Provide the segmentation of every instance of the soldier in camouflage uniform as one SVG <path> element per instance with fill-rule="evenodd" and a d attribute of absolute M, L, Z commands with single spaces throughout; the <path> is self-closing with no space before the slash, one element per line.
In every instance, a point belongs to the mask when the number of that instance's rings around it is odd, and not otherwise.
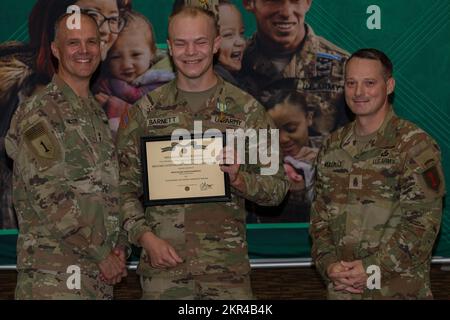
<path fill-rule="evenodd" d="M 41 92 L 19 106 L 14 116 L 6 138 L 6 150 L 14 161 L 13 180 L 13 202 L 18 215 L 19 225 L 17 268 L 19 272 L 16 291 L 16 299 L 112 299 L 112 284 L 116 283 L 125 273 L 125 259 L 123 250 L 112 250 L 117 242 L 121 221 L 119 213 L 118 162 L 106 116 L 89 91 L 89 81 L 100 61 L 100 41 L 97 25 L 91 17 L 82 14 L 80 28 L 69 30 L 66 26 L 68 14 L 58 19 L 52 51 L 59 62 L 58 71 L 49 85 Z M 78 266 L 80 273 L 80 283 L 71 277 L 70 266 Z"/>
<path fill-rule="evenodd" d="M 389 96 L 393 93 L 395 82 L 392 76 L 392 62 L 381 52 L 374 49 L 361 49 L 350 57 L 346 65 L 345 95 L 347 103 L 356 116 L 356 121 L 333 133 L 324 143 L 317 160 L 316 198 L 312 206 L 310 232 L 313 243 L 312 254 L 316 266 L 328 285 L 328 294 L 330 299 L 423 299 L 432 298 L 429 275 L 432 249 L 439 230 L 442 212 L 442 199 L 445 189 L 438 145 L 428 134 L 409 121 L 398 118 L 393 111 Z"/>
<path fill-rule="evenodd" d="M 244 54 L 240 76 L 238 80 L 240 86 L 256 98 L 264 105 L 277 90 L 296 90 L 304 94 L 310 107 L 314 109 L 313 125 L 311 133 L 315 135 L 327 135 L 334 130 L 348 122 L 343 94 L 343 69 L 348 53 L 325 39 L 316 35 L 311 27 L 304 23 L 305 15 L 309 10 L 312 0 L 301 0 L 295 4 L 288 0 L 271 1 L 257 0 L 243 0 L 244 7 L 255 15 L 257 26 L 257 31 L 249 41 L 248 46 Z"/>
<path fill-rule="evenodd" d="M 261 164 L 221 166 L 222 171 L 229 173 L 233 199 L 229 202 L 152 206 L 144 209 L 141 203 L 142 189 L 141 163 L 139 153 L 140 137 L 170 135 L 175 129 L 182 128 L 193 132 L 195 120 L 201 121 L 203 129 L 216 128 L 223 132 L 227 129 L 273 128 L 273 124 L 266 114 L 262 106 L 250 96 L 217 76 L 212 69 L 213 54 L 218 50 L 220 42 L 214 17 L 211 13 L 197 8 L 184 8 L 169 19 L 169 51 L 178 70 L 176 79 L 150 93 L 134 106 L 123 118 L 118 134 L 118 148 L 120 168 L 120 187 L 123 200 L 124 228 L 129 232 L 129 241 L 143 247 L 140 262 L 137 271 L 141 278 L 144 299 L 249 299 L 253 298 L 249 276 L 250 268 L 247 249 L 245 221 L 244 198 L 263 204 L 277 205 L 286 194 L 288 186 L 281 164 L 276 175 L 260 175 Z"/>

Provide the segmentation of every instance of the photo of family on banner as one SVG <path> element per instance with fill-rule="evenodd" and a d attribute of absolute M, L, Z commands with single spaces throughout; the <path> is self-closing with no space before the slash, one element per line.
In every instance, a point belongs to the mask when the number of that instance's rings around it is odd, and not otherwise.
<path fill-rule="evenodd" d="M 214 70 L 224 81 L 246 92 L 264 107 L 277 134 L 281 165 L 290 189 L 278 206 L 266 206 L 245 200 L 247 237 L 252 265 L 269 261 L 303 264 L 311 264 L 311 242 L 309 232 L 311 205 L 316 197 L 317 158 L 324 142 L 334 132 L 356 119 L 345 101 L 345 65 L 351 54 L 361 48 L 376 48 L 386 53 L 393 61 L 396 84 L 392 105 L 398 115 L 415 123 L 433 137 L 439 146 L 446 180 L 450 177 L 450 131 L 447 124 L 450 120 L 448 106 L 450 99 L 450 55 L 450 4 L 445 0 L 426 2 L 415 0 L 334 1 L 316 0 L 193 0 L 188 3 L 212 11 L 218 20 L 221 44 L 214 58 Z M 14 265 L 18 222 L 14 206 L 13 172 L 14 164 L 5 149 L 5 140 L 14 114 L 22 103 L 48 85 L 57 71 L 57 61 L 49 48 L 55 34 L 54 23 L 63 13 L 80 11 L 92 17 L 99 27 L 101 43 L 101 65 L 90 81 L 90 90 L 106 114 L 113 139 L 117 140 L 120 127 L 127 123 L 130 110 L 146 95 L 177 78 L 177 72 L 167 45 L 168 17 L 187 2 L 162 0 L 28 0 L 20 1 L 4 0 L 0 5 L 0 128 L 0 265 Z M 433 254 L 434 259 L 450 259 L 450 213 L 447 194 L 444 203 L 440 232 Z M 216 113 L 208 121 L 238 129 L 245 127 L 245 120 L 234 114 L 234 101 L 229 99 L 216 104 Z M 150 124 L 159 128 L 175 126 L 182 121 L 182 116 L 155 116 Z M 227 181 L 226 186 L 226 199 L 230 199 Z"/>

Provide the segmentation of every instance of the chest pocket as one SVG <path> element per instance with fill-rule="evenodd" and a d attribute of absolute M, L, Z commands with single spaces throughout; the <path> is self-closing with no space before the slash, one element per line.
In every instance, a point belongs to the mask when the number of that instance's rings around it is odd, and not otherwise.
<path fill-rule="evenodd" d="M 322 189 L 325 195 L 331 198 L 332 202 L 345 203 L 348 192 L 349 184 L 349 179 L 352 169 L 352 161 L 345 153 L 338 151 L 328 153 L 331 156 L 322 159 L 320 164 L 321 168 L 318 173 L 321 179 Z"/>
<path fill-rule="evenodd" d="M 171 135 L 173 131 L 177 129 L 182 128 L 188 129 L 189 127 L 187 123 L 186 115 L 182 113 L 174 111 L 169 113 L 170 112 L 164 112 L 159 111 L 155 112 L 151 112 L 148 116 L 146 120 L 146 124 L 150 135 L 154 135 L 158 136 L 165 135 Z"/>
<path fill-rule="evenodd" d="M 91 124 L 86 123 L 86 119 L 70 118 L 71 119 L 66 119 L 64 123 L 65 127 L 63 135 L 63 140 L 65 152 L 66 174 L 73 179 L 80 178 L 89 174 L 94 170 L 99 159 L 99 157 L 96 151 L 94 137 L 95 133 L 88 131 L 93 129 L 87 127 Z"/>
<path fill-rule="evenodd" d="M 206 129 L 212 128 L 217 129 L 222 132 L 225 132 L 226 129 L 241 129 L 245 130 L 246 125 L 246 121 L 242 115 L 238 115 L 227 113 L 221 113 L 215 110 L 209 117 L 206 121 Z"/>
<path fill-rule="evenodd" d="M 400 155 L 395 149 L 382 149 L 371 155 L 366 159 L 361 166 L 362 168 L 363 179 L 365 194 L 376 201 L 396 201 L 399 196 L 399 182 L 401 170 L 400 165 Z"/>

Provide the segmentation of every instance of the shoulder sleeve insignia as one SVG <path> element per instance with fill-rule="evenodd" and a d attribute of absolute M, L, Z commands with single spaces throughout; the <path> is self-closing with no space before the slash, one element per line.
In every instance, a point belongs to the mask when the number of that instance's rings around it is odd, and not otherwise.
<path fill-rule="evenodd" d="M 30 149 L 33 154 L 39 158 L 43 159 L 52 160 L 56 160 L 60 158 L 61 154 L 60 148 L 58 142 L 56 138 L 51 132 L 51 131 L 45 121 L 40 121 L 27 130 L 24 135 L 25 139 L 25 142 Z"/>
<path fill-rule="evenodd" d="M 437 192 L 439 189 L 441 182 L 440 176 L 439 174 L 436 166 L 432 166 L 423 172 L 422 175 L 428 187 Z"/>

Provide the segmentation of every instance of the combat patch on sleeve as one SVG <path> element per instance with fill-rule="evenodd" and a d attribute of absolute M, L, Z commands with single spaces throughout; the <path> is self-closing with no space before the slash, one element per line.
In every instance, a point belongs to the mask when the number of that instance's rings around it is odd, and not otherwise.
<path fill-rule="evenodd" d="M 441 184 L 441 181 L 440 176 L 438 172 L 437 166 L 436 165 L 426 170 L 422 173 L 422 175 L 428 187 L 437 192 L 439 191 L 439 188 Z"/>
<path fill-rule="evenodd" d="M 119 127 L 122 129 L 126 129 L 128 126 L 130 117 L 129 114 L 129 109 L 127 108 L 122 114 L 120 118 L 120 122 Z"/>
<path fill-rule="evenodd" d="M 424 141 L 423 141 L 411 149 L 414 153 L 413 160 L 419 167 L 415 170 L 415 174 L 417 178 L 422 181 L 423 189 L 426 194 L 443 195 L 445 191 L 442 168 L 440 164 L 440 158 L 438 150 L 437 150 L 430 145 Z"/>
<path fill-rule="evenodd" d="M 46 122 L 41 120 L 25 131 L 24 136 L 24 140 L 29 149 L 36 160 L 38 164 L 40 170 L 44 170 L 48 168 L 61 159 L 61 149 L 59 144 L 56 138 L 50 129 Z"/>

